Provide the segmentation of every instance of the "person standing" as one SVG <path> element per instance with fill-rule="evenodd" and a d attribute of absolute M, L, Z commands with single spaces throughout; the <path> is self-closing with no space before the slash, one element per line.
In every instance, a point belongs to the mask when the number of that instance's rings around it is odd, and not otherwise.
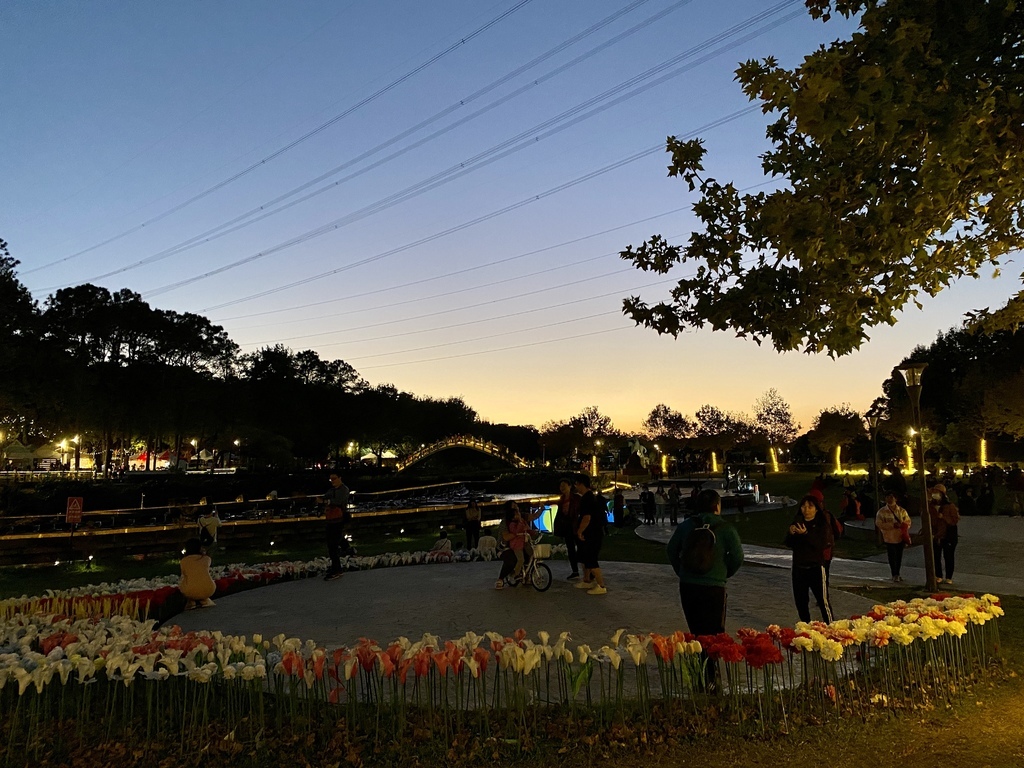
<path fill-rule="evenodd" d="M 674 528 L 678 523 L 678 517 L 680 506 L 681 492 L 676 482 L 672 482 L 669 488 L 668 495 L 670 523 Z"/>
<path fill-rule="evenodd" d="M 567 553 L 571 571 L 567 578 L 569 580 L 574 580 L 579 578 L 578 564 L 579 560 L 576 530 L 578 526 L 578 511 L 579 497 L 574 494 L 572 485 L 569 479 L 564 478 L 559 481 L 560 496 L 552 526 L 554 535 L 562 538 L 566 545 Z"/>
<path fill-rule="evenodd" d="M 667 545 L 668 559 L 679 579 L 681 605 L 688 626 L 692 634 L 717 634 L 724 631 L 726 614 L 726 583 L 739 569 L 744 559 L 741 540 L 735 526 L 721 519 L 721 497 L 714 489 L 704 489 L 695 498 L 695 513 L 677 526 Z M 708 568 L 686 555 L 688 551 L 697 549 L 699 544 L 690 540 L 690 533 L 706 527 L 711 534 L 712 556 L 703 562 Z"/>
<path fill-rule="evenodd" d="M 936 484 L 931 490 L 928 509 L 931 519 L 933 539 L 933 549 L 936 577 L 937 582 L 952 584 L 955 565 L 955 551 L 958 544 L 958 525 L 960 517 L 959 510 L 948 498 L 944 484 Z M 945 580 L 943 576 L 943 559 L 945 559 Z"/>
<path fill-rule="evenodd" d="M 801 621 L 810 622 L 809 593 L 813 594 L 820 609 L 823 621 L 830 623 L 833 618 L 829 599 L 825 559 L 834 544 L 832 528 L 817 497 L 808 494 L 801 501 L 799 510 L 785 537 L 785 545 L 793 551 L 792 584 L 795 603 Z"/>
<path fill-rule="evenodd" d="M 644 518 L 643 524 L 653 524 L 655 515 L 655 506 L 656 504 L 654 495 L 650 490 L 648 485 L 644 484 L 640 493 L 639 498 Z"/>
<path fill-rule="evenodd" d="M 899 505 L 894 494 L 888 493 L 885 497 L 885 505 L 876 512 L 875 524 L 886 547 L 890 570 L 893 582 L 903 582 L 900 574 L 905 544 L 905 538 L 911 523 L 908 512 Z"/>
<path fill-rule="evenodd" d="M 668 506 L 668 498 L 663 488 L 660 484 L 655 493 L 655 509 L 656 507 L 655 519 L 658 524 L 662 524 L 666 521 L 667 517 L 666 511 Z"/>
<path fill-rule="evenodd" d="M 481 511 L 476 499 L 471 499 L 465 511 L 466 550 L 471 550 L 478 547 L 481 529 Z"/>
<path fill-rule="evenodd" d="M 626 506 L 625 498 L 622 488 L 616 486 L 613 498 L 613 523 L 616 528 L 622 527 L 624 523 Z"/>
<path fill-rule="evenodd" d="M 583 580 L 576 584 L 576 588 L 588 588 L 588 595 L 605 595 L 607 591 L 598 559 L 603 540 L 606 512 L 601 508 L 591 488 L 591 478 L 586 475 L 579 475 L 574 482 L 575 490 L 580 495 L 577 534 L 579 542 L 579 556 L 584 568 Z"/>
<path fill-rule="evenodd" d="M 349 516 L 348 507 L 350 490 L 342 481 L 338 473 L 331 473 L 329 477 L 330 487 L 323 497 L 322 502 L 325 506 L 326 538 L 328 553 L 331 561 L 329 569 L 324 577 L 324 581 L 330 581 L 340 578 L 343 573 L 340 560 L 345 531 Z"/>
<path fill-rule="evenodd" d="M 715 635 L 725 631 L 727 600 L 726 582 L 739 570 L 744 560 L 741 540 L 735 526 L 721 519 L 721 497 L 714 489 L 705 489 L 695 497 L 695 512 L 677 526 L 667 545 L 668 559 L 679 580 L 680 602 L 689 631 L 695 635 Z M 708 687 L 714 686 L 715 670 L 705 657 L 705 682 Z"/>

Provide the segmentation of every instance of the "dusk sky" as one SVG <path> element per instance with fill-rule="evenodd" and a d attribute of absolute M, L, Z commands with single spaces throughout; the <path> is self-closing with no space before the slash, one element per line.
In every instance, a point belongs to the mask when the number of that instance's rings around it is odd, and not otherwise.
<path fill-rule="evenodd" d="M 7 240 L 21 279 L 41 302 L 58 288 L 87 282 L 139 292 L 154 307 L 201 313 L 224 327 L 245 352 L 277 343 L 349 362 L 372 384 L 386 382 L 423 396 L 461 396 L 487 421 L 539 425 L 596 405 L 621 429 L 634 430 L 658 402 L 691 415 L 703 403 L 745 412 L 768 387 L 778 388 L 805 429 L 821 408 L 845 402 L 863 411 L 903 355 L 961 321 L 965 310 L 1001 305 L 1019 289 L 1019 268 L 965 282 L 903 314 L 896 327 L 875 329 L 863 350 L 840 360 L 775 351 L 725 333 L 691 332 L 675 340 L 635 326 L 620 313 L 623 297 L 661 300 L 675 281 L 638 272 L 617 254 L 656 233 L 681 242 L 694 223 L 685 183 L 667 178 L 666 135 L 705 137 L 707 174 L 745 188 L 768 183 L 759 164 L 768 117 L 752 109 L 733 78 L 738 62 L 771 55 L 790 68 L 820 44 L 851 34 L 853 22 L 810 20 L 802 3 L 759 0 L 505 0 L 494 4 L 449 0 L 437 3 L 232 0 L 166 3 L 6 0 L 0 7 L 0 238 Z"/>

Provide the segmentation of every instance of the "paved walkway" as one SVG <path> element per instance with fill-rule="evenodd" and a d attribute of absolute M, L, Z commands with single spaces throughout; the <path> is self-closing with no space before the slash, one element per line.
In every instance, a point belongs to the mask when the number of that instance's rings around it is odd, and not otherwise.
<path fill-rule="evenodd" d="M 506 635 L 521 627 L 532 633 L 570 631 L 574 641 L 598 648 L 620 627 L 632 632 L 667 632 L 686 628 L 679 606 L 677 580 L 668 565 L 607 562 L 604 569 L 610 592 L 592 597 L 565 580 L 569 568 L 565 560 L 552 560 L 554 583 L 546 594 L 523 588 L 494 590 L 497 563 L 473 563 L 411 566 L 350 573 L 332 583 L 313 578 L 259 589 L 219 599 L 215 607 L 181 614 L 176 620 L 184 629 L 215 629 L 234 634 L 285 635 L 309 639 L 327 647 L 353 644 L 362 636 L 385 643 L 401 635 L 416 639 L 427 631 L 448 640 L 471 630 L 481 634 L 489 629 Z M 1018 564 L 1024 548 L 1024 519 L 971 517 L 961 520 L 955 588 L 967 592 L 1024 595 L 1024 573 Z M 746 564 L 729 583 L 728 630 L 747 626 L 761 629 L 772 623 L 790 625 L 798 621 L 791 596 L 789 550 L 745 545 Z M 866 561 L 835 559 L 832 569 L 832 594 L 835 616 L 847 616 L 866 611 L 875 601 L 843 590 L 849 586 L 891 584 L 884 554 Z M 907 581 L 924 585 L 923 550 L 917 546 L 906 553 L 903 574 Z M 636 533 L 654 541 L 667 541 L 672 532 L 669 525 L 640 526 Z"/>
<path fill-rule="evenodd" d="M 1021 564 L 1024 553 L 1024 518 L 994 517 L 963 517 L 959 525 L 960 542 L 956 551 L 956 568 L 954 586 L 959 591 L 1000 594 L 1024 595 L 1024 569 Z M 866 560 L 835 559 L 830 570 L 833 589 L 856 585 L 892 583 L 886 555 L 882 553 Z M 744 545 L 745 562 L 788 570 L 792 564 L 789 549 Z M 901 574 L 908 583 L 925 585 L 924 548 L 919 546 L 905 551 Z M 667 542 L 673 531 L 669 525 L 638 526 L 637 534 L 650 540 Z M 915 519 L 914 531 L 919 530 L 919 521 Z"/>

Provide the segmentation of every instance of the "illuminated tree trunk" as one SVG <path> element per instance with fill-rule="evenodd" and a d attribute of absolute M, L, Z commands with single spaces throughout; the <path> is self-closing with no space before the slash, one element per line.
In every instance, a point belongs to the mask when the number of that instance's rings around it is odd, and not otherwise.
<path fill-rule="evenodd" d="M 779 468 L 778 458 L 776 450 L 774 447 L 770 447 L 769 452 L 772 469 L 773 473 L 777 473 L 780 471 Z"/>
<path fill-rule="evenodd" d="M 841 457 L 841 445 L 837 445 L 835 448 L 834 463 L 835 474 L 842 474 Z"/>

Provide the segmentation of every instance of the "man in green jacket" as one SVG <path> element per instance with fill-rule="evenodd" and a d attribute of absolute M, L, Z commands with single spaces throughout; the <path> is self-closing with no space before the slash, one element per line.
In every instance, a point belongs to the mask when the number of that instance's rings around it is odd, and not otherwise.
<path fill-rule="evenodd" d="M 726 609 L 726 583 L 739 569 L 743 561 L 742 545 L 736 527 L 721 519 L 721 498 L 715 490 L 705 488 L 695 499 L 696 514 L 678 525 L 667 546 L 668 558 L 678 576 L 682 609 L 690 632 L 695 635 L 712 635 L 725 631 Z"/>

